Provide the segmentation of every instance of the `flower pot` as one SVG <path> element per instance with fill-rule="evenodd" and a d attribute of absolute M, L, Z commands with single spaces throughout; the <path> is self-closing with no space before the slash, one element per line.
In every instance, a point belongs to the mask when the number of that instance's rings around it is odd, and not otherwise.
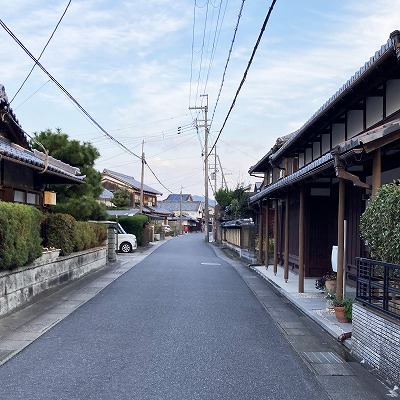
<path fill-rule="evenodd" d="M 344 306 L 334 306 L 335 315 L 338 321 L 339 322 L 343 323 L 347 323 L 351 321 L 350 320 L 344 316 Z"/>

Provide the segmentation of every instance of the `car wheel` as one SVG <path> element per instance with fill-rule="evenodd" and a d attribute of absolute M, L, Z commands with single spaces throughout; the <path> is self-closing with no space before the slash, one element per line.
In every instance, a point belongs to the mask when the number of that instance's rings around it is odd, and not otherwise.
<path fill-rule="evenodd" d="M 132 251 L 132 247 L 130 243 L 126 242 L 123 242 L 120 246 L 120 251 L 124 253 L 128 253 Z"/>

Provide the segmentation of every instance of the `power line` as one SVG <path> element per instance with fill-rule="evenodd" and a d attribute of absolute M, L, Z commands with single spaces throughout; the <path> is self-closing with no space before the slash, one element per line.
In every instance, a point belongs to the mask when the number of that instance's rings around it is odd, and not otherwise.
<path fill-rule="evenodd" d="M 234 34 L 228 54 L 228 57 L 225 65 L 221 84 L 216 101 L 211 119 L 210 126 L 210 130 L 212 125 L 212 124 L 215 113 L 220 97 L 224 83 L 227 69 L 230 59 L 233 47 L 236 37 L 237 32 L 241 17 L 244 5 L 245 0 L 242 0 L 242 4 L 239 12 L 237 22 L 234 30 Z"/>
<path fill-rule="evenodd" d="M 68 4 L 65 9 L 61 17 L 51 35 L 43 49 L 38 58 L 39 61 L 40 59 L 48 45 L 53 37 L 68 9 L 70 5 L 72 0 L 69 0 Z M 32 73 L 36 65 L 36 62 L 32 67 L 30 71 L 18 90 L 17 91 L 11 100 L 10 105 L 22 88 Z"/>
<path fill-rule="evenodd" d="M 151 168 L 150 167 L 148 163 L 148 162 L 145 161 L 145 165 L 146 164 L 150 171 L 156 179 L 160 185 L 164 188 L 170 193 L 172 193 L 172 191 L 165 186 L 159 179 L 155 174 Z"/>
<path fill-rule="evenodd" d="M 224 128 L 232 110 L 235 104 L 240 91 L 246 79 L 249 70 L 252 63 L 262 37 L 274 6 L 277 0 L 273 0 L 266 17 L 261 29 L 259 36 L 252 52 L 251 56 L 244 74 L 231 105 L 227 115 L 220 130 L 216 140 L 211 148 L 209 153 L 205 156 L 208 158 L 208 156 L 212 151 L 215 147 Z"/>
<path fill-rule="evenodd" d="M 78 108 L 90 121 L 104 133 L 107 137 L 129 153 L 138 158 L 141 159 L 141 157 L 134 153 L 124 145 L 107 132 L 77 101 L 42 65 L 12 32 L 0 18 L 0 24 L 6 31 L 16 42 L 35 63 L 59 88 Z"/>
<path fill-rule="evenodd" d="M 222 5 L 222 0 L 220 0 L 220 4 L 219 8 L 217 21 L 214 36 L 209 65 L 206 79 L 204 87 L 204 91 L 203 94 L 205 94 L 210 73 L 213 61 L 215 56 L 216 50 L 220 35 L 227 8 L 228 2 L 229 1 L 226 2 L 225 7 L 220 26 L 219 31 L 218 28 Z M 218 7 L 214 6 L 212 7 L 216 8 Z"/>

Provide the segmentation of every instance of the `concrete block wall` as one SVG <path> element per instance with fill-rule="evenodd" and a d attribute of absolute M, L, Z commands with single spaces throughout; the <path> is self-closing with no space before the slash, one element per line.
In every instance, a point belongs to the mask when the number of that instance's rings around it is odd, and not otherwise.
<path fill-rule="evenodd" d="M 353 305 L 353 318 L 352 323 L 353 327 L 352 336 L 352 352 L 367 364 L 378 371 L 380 375 L 393 385 L 400 386 L 400 322 L 377 313 L 357 303 Z"/>
<path fill-rule="evenodd" d="M 232 244 L 222 240 L 222 244 L 226 247 L 237 253 L 239 257 L 249 262 L 250 263 L 256 263 L 257 259 L 255 254 L 254 251 L 249 250 L 240 248 L 241 247 Z"/>
<path fill-rule="evenodd" d="M 105 266 L 107 261 L 106 246 L 75 253 L 66 256 L 49 259 L 46 254 L 27 266 L 10 271 L 4 271 L 0 273 L 0 316 L 8 313 L 25 304 L 44 291 L 55 287 L 68 281 L 77 279 L 88 273 L 96 270 Z"/>

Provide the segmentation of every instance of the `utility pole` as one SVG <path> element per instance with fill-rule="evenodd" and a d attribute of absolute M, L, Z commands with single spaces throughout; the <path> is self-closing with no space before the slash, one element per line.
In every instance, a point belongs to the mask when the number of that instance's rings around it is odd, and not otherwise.
<path fill-rule="evenodd" d="M 221 172 L 221 187 L 227 189 L 227 184 L 223 170 L 221 162 L 219 156 L 217 156 Z"/>
<path fill-rule="evenodd" d="M 215 194 L 217 191 L 217 148 L 215 144 L 214 153 L 214 180 Z"/>
<path fill-rule="evenodd" d="M 143 211 L 144 193 L 144 172 L 145 162 L 144 145 L 144 141 L 143 139 L 142 146 L 141 169 L 141 178 L 140 197 L 140 212 L 142 215 Z"/>
<path fill-rule="evenodd" d="M 208 108 L 208 95 L 201 95 L 201 97 L 206 97 L 206 105 L 199 107 L 189 107 L 189 109 L 199 109 L 204 111 L 205 115 L 205 142 L 204 157 L 205 157 L 204 161 L 205 165 L 204 164 L 205 172 L 204 180 L 205 192 L 205 234 L 206 232 L 205 238 L 205 242 L 208 243 L 209 241 L 209 210 L 208 187 L 208 122 L 207 118 Z"/>

